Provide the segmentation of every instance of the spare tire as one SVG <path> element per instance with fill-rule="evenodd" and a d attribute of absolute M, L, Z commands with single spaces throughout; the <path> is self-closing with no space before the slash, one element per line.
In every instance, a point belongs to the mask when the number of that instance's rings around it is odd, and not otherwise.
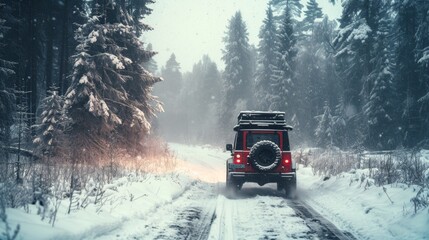
<path fill-rule="evenodd" d="M 281 151 L 279 147 L 274 142 L 266 140 L 262 140 L 264 141 L 260 141 L 253 145 L 250 151 L 249 156 L 250 163 L 254 166 L 253 167 L 261 171 L 269 171 L 275 169 L 279 164 L 281 160 Z"/>

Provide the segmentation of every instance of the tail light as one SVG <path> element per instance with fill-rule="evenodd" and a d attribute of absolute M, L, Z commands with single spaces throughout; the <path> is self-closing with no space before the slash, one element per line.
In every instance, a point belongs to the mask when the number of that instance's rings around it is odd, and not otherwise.
<path fill-rule="evenodd" d="M 234 161 L 233 159 L 234 164 L 242 164 L 243 162 L 242 155 L 239 153 L 235 153 L 234 156 Z"/>
<path fill-rule="evenodd" d="M 284 166 L 288 166 L 290 165 L 292 160 L 291 157 L 291 153 L 284 153 L 282 159 L 282 163 Z"/>

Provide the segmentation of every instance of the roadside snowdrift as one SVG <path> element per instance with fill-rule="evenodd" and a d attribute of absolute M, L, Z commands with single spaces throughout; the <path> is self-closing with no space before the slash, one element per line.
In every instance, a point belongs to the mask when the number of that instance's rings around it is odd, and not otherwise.
<path fill-rule="evenodd" d="M 64 199 L 61 203 L 54 228 L 48 222 L 48 218 L 41 222 L 41 217 L 37 213 L 41 207 L 30 205 L 28 209 L 9 209 L 7 210 L 9 224 L 13 227 L 19 224 L 21 229 L 17 239 L 92 239 L 101 234 L 112 231 L 122 226 L 132 219 L 145 217 L 158 208 L 173 201 L 184 193 L 194 181 L 194 180 L 182 174 L 169 173 L 156 175 L 150 174 L 137 177 L 133 175 L 115 180 L 112 184 L 105 186 L 105 194 L 102 201 L 97 204 L 90 204 L 84 208 L 77 205 L 82 204 L 85 194 L 83 193 L 77 197 L 75 207 L 70 214 L 67 214 L 68 205 L 69 203 L 68 199 Z M 0 232 L 4 232 L 1 225 Z"/>
<path fill-rule="evenodd" d="M 392 184 L 381 187 L 375 186 L 371 180 L 364 176 L 368 176 L 368 170 L 358 170 L 347 173 L 343 173 L 337 176 L 326 179 L 319 177 L 313 175 L 311 168 L 302 168 L 298 170 L 299 178 L 300 198 L 319 212 L 341 229 L 349 231 L 359 239 L 429 239 L 429 208 L 421 209 L 414 215 L 414 205 L 410 200 L 415 196 L 421 188 L 417 186 L 408 186 L 401 184 Z"/>

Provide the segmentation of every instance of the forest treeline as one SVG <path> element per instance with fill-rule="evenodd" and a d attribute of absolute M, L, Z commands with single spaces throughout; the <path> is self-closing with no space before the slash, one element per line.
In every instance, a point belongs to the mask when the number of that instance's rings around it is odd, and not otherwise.
<path fill-rule="evenodd" d="M 342 15 L 337 21 L 331 20 L 323 13 L 316 0 L 307 0 L 305 6 L 298 0 L 271 0 L 267 7 L 265 18 L 260 29 L 258 46 L 254 46 L 249 43 L 246 23 L 239 11 L 230 18 L 224 38 L 223 60 L 226 68 L 220 71 L 207 55 L 189 72 L 181 74 L 179 64 L 173 55 L 160 72 L 165 81 L 154 87 L 166 103 L 166 113 L 160 116 L 160 122 L 175 124 L 162 134 L 170 137 L 176 133 L 178 139 L 187 142 L 223 143 L 232 141 L 232 128 L 239 110 L 262 110 L 285 111 L 289 122 L 294 128 L 292 135 L 294 145 L 380 150 L 403 148 L 429 148 L 429 1 L 354 0 L 330 1 L 334 4 L 342 4 L 343 10 Z"/>
<path fill-rule="evenodd" d="M 145 65 L 155 55 L 141 39 L 144 33 L 153 29 L 145 23 L 144 18 L 153 11 L 148 6 L 154 2 L 150 0 L 126 0 L 116 1 L 94 0 L 45 0 L 41 1 L 29 0 L 1 0 L 0 5 L 0 132 L 1 157 L 7 160 L 10 153 L 18 153 L 18 163 L 20 154 L 27 152 L 19 149 L 25 149 L 40 157 L 66 156 L 71 159 L 96 159 L 112 151 L 124 150 L 129 154 L 142 153 L 144 148 L 143 139 L 150 133 L 152 119 L 156 112 L 162 111 L 162 105 L 152 94 L 152 85 L 163 80 L 148 71 Z"/>
<path fill-rule="evenodd" d="M 23 0 L 17 1 L 1 0 L 0 5 L 0 132 L 1 151 L 11 152 L 24 147 L 40 156 L 48 156 L 65 153 L 69 156 L 106 154 L 114 146 L 129 153 L 143 152 L 145 140 L 151 131 L 166 136 L 168 141 L 221 144 L 232 141 L 232 128 L 239 110 L 263 110 L 286 111 L 289 124 L 294 125 L 293 144 L 346 149 L 364 148 L 380 150 L 401 148 L 428 147 L 429 129 L 429 5 L 428 1 L 347 0 L 332 3 L 343 5 L 343 14 L 338 21 L 331 20 L 323 13 L 316 0 L 308 0 L 304 7 L 299 0 L 270 0 L 266 10 L 266 16 L 261 26 L 258 46 L 250 45 L 246 24 L 240 12 L 231 17 L 225 32 L 223 53 L 224 69 L 220 69 L 207 55 L 195 64 L 191 72 L 182 73 L 174 53 L 160 70 L 152 57 L 155 53 L 150 44 L 140 41 L 151 27 L 145 24 L 145 16 L 151 13 L 151 0 L 128 0 L 114 1 L 92 0 Z M 165 113 L 160 113 L 158 120 L 154 116 L 164 108 L 155 94 L 164 104 Z"/>

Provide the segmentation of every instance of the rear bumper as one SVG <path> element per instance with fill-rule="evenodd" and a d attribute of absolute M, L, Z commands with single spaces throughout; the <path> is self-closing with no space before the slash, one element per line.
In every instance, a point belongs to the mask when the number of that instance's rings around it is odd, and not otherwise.
<path fill-rule="evenodd" d="M 285 173 L 254 173 L 234 172 L 229 172 L 229 177 L 232 181 L 236 183 L 241 184 L 245 182 L 255 182 L 261 185 L 268 183 L 296 181 L 296 174 L 295 172 Z"/>

